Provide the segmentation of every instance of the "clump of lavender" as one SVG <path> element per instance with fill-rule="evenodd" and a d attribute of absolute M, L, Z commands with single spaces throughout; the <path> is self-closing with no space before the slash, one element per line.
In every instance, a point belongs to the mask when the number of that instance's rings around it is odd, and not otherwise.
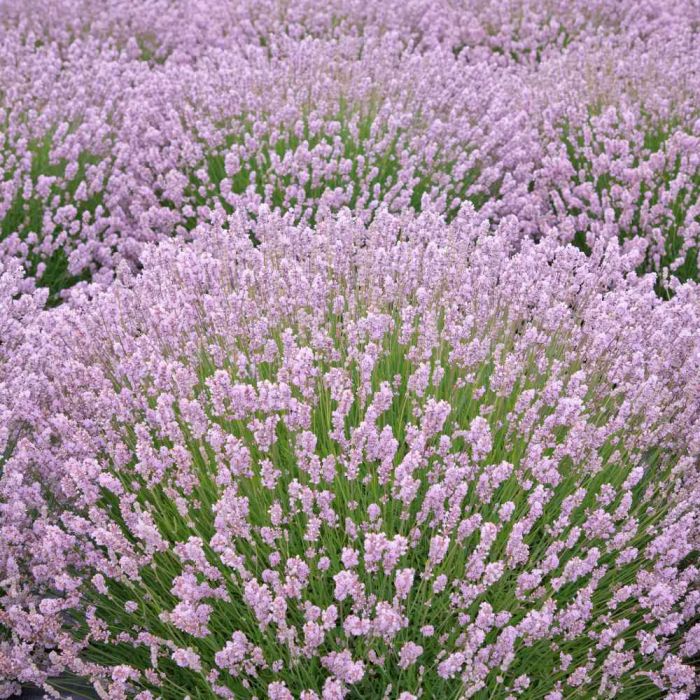
<path fill-rule="evenodd" d="M 132 43 L 138 48 L 138 59 L 154 63 L 196 60 L 211 47 L 224 48 L 271 44 L 276 37 L 333 39 L 343 36 L 373 37 L 393 33 L 401 36 L 405 44 L 420 51 L 442 46 L 456 52 L 465 51 L 475 56 L 494 54 L 506 62 L 532 63 L 586 34 L 673 37 L 680 27 L 697 26 L 700 16 L 694 0 L 622 0 L 612 3 L 601 0 L 474 0 L 468 3 L 451 0 L 390 0 L 372 4 L 358 0 L 240 0 L 234 4 L 207 0 L 152 0 L 126 3 L 121 0 L 57 0 L 49 6 L 39 0 L 6 0 L 0 8 L 0 21 L 46 42 L 69 46 L 87 34 L 119 48 Z"/>
<path fill-rule="evenodd" d="M 645 268 L 684 279 L 697 277 L 698 209 L 697 8 L 691 0 L 610 3 L 548 0 L 485 0 L 475 3 L 335 0 L 249 1 L 231 4 L 156 0 L 126 5 L 119 0 L 42 3 L 10 0 L 0 10 L 0 258 L 20 260 L 28 273 L 22 287 L 49 286 L 52 302 L 69 295 L 65 288 L 107 287 L 123 260 L 137 269 L 144 244 L 172 237 L 188 239 L 200 221 L 234 212 L 247 214 L 252 236 L 261 206 L 292 214 L 297 222 L 314 223 L 348 206 L 367 222 L 384 203 L 394 212 L 420 208 L 424 195 L 449 218 L 468 200 L 493 224 L 514 213 L 520 222 L 517 237 L 550 235 L 589 248 L 596 238 L 646 239 Z"/>
<path fill-rule="evenodd" d="M 146 66 L 130 59 L 128 50 L 122 52 L 88 37 L 65 48 L 56 42 L 43 42 L 39 37 L 3 30 L 0 51 L 0 258 L 19 260 L 27 272 L 22 288 L 30 291 L 35 283 L 49 288 L 53 295 L 79 281 L 109 282 L 113 266 L 121 259 L 134 260 L 143 239 L 134 226 L 124 226 L 126 217 L 120 215 L 129 188 L 113 179 L 114 168 L 121 160 L 116 134 L 130 108 L 126 93 L 151 75 Z"/>
<path fill-rule="evenodd" d="M 664 274 L 670 272 L 681 279 L 697 279 L 697 258 L 700 241 L 700 157 L 700 111 L 697 105 L 699 48 L 693 32 L 680 30 L 671 38 L 640 39 L 588 37 L 577 42 L 558 55 L 550 55 L 532 76 L 536 102 L 540 105 L 544 155 L 534 189 L 540 195 L 544 230 L 551 226 L 555 236 L 588 247 L 595 238 L 629 240 L 641 237 L 647 242 L 645 266 Z"/>
<path fill-rule="evenodd" d="M 193 227 L 216 211 L 246 213 L 253 233 L 261 205 L 291 213 L 299 221 L 314 222 L 348 205 L 367 221 L 383 202 L 394 211 L 420 207 L 423 195 L 453 214 L 464 199 L 476 204 L 486 219 L 517 213 L 527 221 L 526 200 L 539 145 L 527 121 L 519 76 L 485 61 L 472 66 L 445 48 L 413 53 L 394 33 L 379 38 L 342 36 L 335 40 L 296 40 L 281 34 L 272 45 L 238 50 L 210 48 L 194 61 L 149 64 L 140 59 L 138 46 L 103 44 L 89 36 L 64 47 L 58 42 L 45 45 L 18 32 L 6 36 L 1 92 L 7 94 L 0 158 L 0 212 L 3 216 L 0 255 L 20 259 L 27 270 L 26 288 L 36 279 L 57 294 L 80 281 L 108 285 L 121 260 L 137 266 L 143 244 L 174 236 L 189 239 Z"/>
<path fill-rule="evenodd" d="M 449 226 L 429 209 L 418 217 L 378 211 L 369 227 L 345 211 L 312 230 L 261 210 L 256 248 L 238 217 L 200 226 L 190 246 L 174 241 L 146 250 L 143 273 L 134 279 L 125 268 L 113 287 L 82 307 L 56 309 L 22 323 L 24 342 L 3 360 L 3 379 L 21 376 L 27 410 L 12 423 L 16 437 L 4 460 L 0 482 L 1 657 L 6 690 L 17 680 L 47 682 L 64 668 L 89 678 L 103 696 L 113 698 L 397 698 L 689 698 L 697 683 L 690 661 L 700 649 L 698 572 L 700 415 L 700 296 L 695 284 L 676 285 L 673 300 L 656 297 L 653 276 L 636 276 L 643 249 L 597 242 L 590 257 L 570 246 L 525 242 L 514 254 L 510 218 L 492 234 L 466 206 Z"/>
<path fill-rule="evenodd" d="M 172 161 L 152 166 L 154 191 L 162 193 L 160 207 L 151 206 L 142 222 L 156 230 L 206 218 L 212 210 L 247 212 L 255 220 L 261 206 L 292 215 L 298 221 L 313 223 L 348 206 L 367 222 L 383 203 L 394 213 L 408 208 L 419 209 L 424 197 L 452 216 L 463 201 L 471 201 L 485 218 L 495 219 L 518 212 L 525 221 L 528 189 L 539 152 L 537 133 L 527 119 L 522 77 L 487 60 L 473 65 L 442 48 L 423 53 L 407 51 L 399 37 L 393 35 L 379 39 L 346 37 L 337 41 L 279 41 L 273 52 L 250 50 L 246 74 L 242 75 L 240 58 L 230 52 L 214 52 L 184 77 L 181 67 L 168 72 L 176 91 L 177 123 L 157 127 L 162 134 L 183 132 L 196 135 L 197 151 L 184 139 L 178 151 L 171 149 Z M 142 159 L 144 150 L 135 143 L 131 150 Z M 170 168 L 189 175 L 176 177 Z M 134 136 L 141 139 L 143 131 L 133 130 Z"/>

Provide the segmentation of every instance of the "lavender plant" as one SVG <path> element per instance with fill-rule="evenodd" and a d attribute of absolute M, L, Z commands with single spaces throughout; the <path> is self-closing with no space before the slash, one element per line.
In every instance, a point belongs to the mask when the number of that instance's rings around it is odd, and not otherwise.
<path fill-rule="evenodd" d="M 2 401 L 14 441 L 5 456 L 0 483 L 1 642 L 5 694 L 23 680 L 47 684 L 64 668 L 87 678 L 108 698 L 397 698 L 689 698 L 697 683 L 692 661 L 700 649 L 698 572 L 700 412 L 700 298 L 696 284 L 675 284 L 671 301 L 656 296 L 653 277 L 635 274 L 645 249 L 596 241 L 590 256 L 550 239 L 512 249 L 517 222 L 506 218 L 493 234 L 468 206 L 448 225 L 426 204 L 420 217 L 379 210 L 368 226 L 345 210 L 312 229 L 261 208 L 254 246 L 243 216 L 200 225 L 190 246 L 174 240 L 146 250 L 142 275 L 120 270 L 120 279 L 88 305 L 18 316 L 17 343 L 3 356 Z M 24 395 L 17 398 L 9 381 L 19 381 Z M 11 295 L 17 272 L 4 281 Z"/>
<path fill-rule="evenodd" d="M 700 293 L 696 284 L 700 210 L 698 81 L 700 9 L 696 1 L 412 0 L 69 1 L 0 2 L 0 697 L 10 697 L 30 682 L 55 697 L 77 675 L 104 698 L 392 699 L 690 698 L 697 689 L 700 648 L 700 508 Z"/>
<path fill-rule="evenodd" d="M 700 161 L 697 156 L 700 121 L 697 99 L 698 89 L 698 46 L 693 35 L 679 32 L 671 43 L 665 40 L 602 40 L 593 37 L 572 45 L 564 52 L 543 62 L 535 77 L 537 98 L 545 115 L 541 125 L 548 143 L 536 186 L 555 235 L 586 247 L 597 237 L 627 241 L 641 236 L 647 243 L 646 267 L 664 274 L 671 272 L 682 279 L 697 278 L 697 257 L 700 229 Z"/>
<path fill-rule="evenodd" d="M 139 50 L 138 59 L 155 62 L 195 60 L 210 47 L 224 48 L 271 44 L 280 35 L 299 40 L 306 38 L 334 39 L 340 36 L 374 37 L 391 33 L 401 36 L 405 44 L 420 51 L 442 46 L 455 52 L 467 51 L 476 56 L 493 53 L 507 61 L 530 63 L 541 59 L 549 50 L 557 50 L 580 37 L 597 34 L 672 38 L 681 28 L 698 28 L 698 7 L 692 0 L 656 0 L 608 2 L 601 0 L 477 0 L 468 3 L 457 0 L 386 0 L 378 4 L 353 0 L 242 0 L 234 4 L 205 0 L 143 0 L 137 3 L 118 0 L 57 0 L 49 6 L 37 0 L 6 0 L 0 8 L 1 22 L 47 42 L 67 46 L 88 35 L 120 48 L 133 42 Z"/>
<path fill-rule="evenodd" d="M 69 64 L 61 63 L 61 48 L 21 50 L 22 70 L 8 77 L 8 96 L 17 90 L 16 83 L 44 70 L 48 77 L 8 110 L 7 123 L 2 254 L 19 258 L 40 283 L 49 284 L 62 272 L 52 291 L 85 278 L 99 284 L 109 283 L 122 259 L 136 266 L 144 243 L 174 236 L 189 238 L 195 225 L 216 210 L 247 212 L 253 229 L 261 205 L 291 212 L 298 221 L 314 221 L 349 205 L 367 220 L 383 201 L 396 211 L 408 206 L 418 208 L 424 194 L 453 212 L 465 198 L 480 206 L 485 218 L 514 213 L 522 207 L 538 145 L 522 109 L 516 111 L 513 96 L 520 93 L 517 76 L 484 63 L 472 67 L 441 48 L 424 54 L 407 52 L 398 38 L 342 38 L 336 41 L 295 41 L 283 36 L 269 49 L 250 47 L 244 52 L 212 50 L 191 65 L 172 61 L 162 66 L 145 66 L 141 60 L 92 42 L 71 44 Z M 78 89 L 99 64 L 100 82 Z M 24 116 L 48 104 L 39 122 Z M 8 53 L 14 59 L 19 38 Z M 486 79 L 490 88 L 477 87 Z M 52 72 L 46 66 L 62 66 Z"/>
<path fill-rule="evenodd" d="M 588 249 L 596 238 L 645 239 L 649 248 L 643 267 L 684 279 L 697 277 L 698 195 L 697 130 L 698 8 L 690 1 L 632 3 L 527 1 L 462 3 L 278 1 L 228 4 L 148 1 L 135 3 L 82 1 L 78 3 L 5 2 L 0 10 L 0 88 L 1 258 L 19 258 L 27 271 L 23 287 L 49 286 L 52 302 L 71 295 L 65 291 L 107 287 L 122 260 L 137 270 L 143 245 L 172 237 L 190 239 L 197 224 L 215 213 L 247 213 L 253 236 L 260 206 L 291 212 L 297 221 L 312 223 L 349 206 L 368 222 L 383 203 L 398 212 L 409 206 L 418 210 L 425 194 L 450 217 L 468 200 L 493 224 L 514 213 L 521 224 L 517 237 L 553 236 Z"/>

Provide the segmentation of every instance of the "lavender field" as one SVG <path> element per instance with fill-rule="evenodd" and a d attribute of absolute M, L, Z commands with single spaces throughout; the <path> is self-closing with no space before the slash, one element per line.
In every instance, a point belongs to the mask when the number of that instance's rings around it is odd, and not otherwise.
<path fill-rule="evenodd" d="M 148 700 L 690 700 L 700 688 L 700 4 L 691 0 L 0 0 L 0 698 L 39 696 Z"/>

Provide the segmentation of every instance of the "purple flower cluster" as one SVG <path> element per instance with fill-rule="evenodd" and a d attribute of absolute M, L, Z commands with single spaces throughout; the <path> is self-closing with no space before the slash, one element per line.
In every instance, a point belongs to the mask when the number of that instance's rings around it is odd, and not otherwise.
<path fill-rule="evenodd" d="M 7 696 L 22 682 L 45 683 L 66 669 L 89 679 L 104 698 L 179 698 L 482 698 L 649 697 L 689 698 L 697 683 L 691 660 L 700 648 L 697 548 L 700 535 L 700 296 L 695 283 L 675 284 L 671 300 L 656 296 L 653 275 L 637 276 L 644 245 L 622 249 L 613 241 L 596 240 L 590 255 L 551 239 L 513 243 L 518 222 L 508 217 L 493 231 L 468 204 L 449 223 L 426 202 L 423 213 L 394 215 L 381 206 L 368 225 L 347 209 L 310 227 L 260 207 L 254 244 L 244 215 L 199 224 L 190 243 L 173 240 L 145 248 L 138 276 L 122 265 L 115 283 L 91 300 L 40 312 L 42 297 L 21 295 L 17 265 L 1 276 L 9 343 L 2 345 L 1 390 L 3 469 L 0 481 L 0 687 Z"/>
<path fill-rule="evenodd" d="M 599 698 L 689 700 L 700 687 L 700 290 L 700 4 L 693 0 L 105 0 L 0 0 L 0 698 L 10 698 L 30 683 L 56 699 L 66 674 L 86 680 L 101 698 L 273 700 L 553 700 Z"/>
<path fill-rule="evenodd" d="M 188 240 L 197 224 L 217 213 L 245 212 L 253 235 L 261 205 L 293 214 L 298 222 L 317 222 L 349 206 L 368 222 L 383 203 L 395 212 L 420 208 L 424 195 L 449 218 L 466 199 L 493 225 L 511 213 L 519 216 L 518 238 L 551 236 L 589 249 L 597 238 L 643 239 L 647 244 L 645 267 L 688 280 L 697 274 L 700 181 L 699 8 L 692 0 L 634 2 L 526 0 L 360 2 L 353 0 L 245 0 L 237 3 L 92 0 L 46 4 L 25 0 L 0 6 L 0 258 L 18 258 L 29 272 L 23 288 L 47 284 L 55 298 L 69 288 L 110 283 L 121 260 L 138 267 L 143 244 L 175 236 Z"/>

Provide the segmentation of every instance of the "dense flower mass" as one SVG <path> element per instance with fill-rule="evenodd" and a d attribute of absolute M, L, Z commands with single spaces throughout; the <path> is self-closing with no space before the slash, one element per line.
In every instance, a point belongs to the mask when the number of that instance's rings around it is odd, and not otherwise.
<path fill-rule="evenodd" d="M 188 239 L 198 222 L 216 212 L 247 211 L 252 231 L 261 205 L 294 212 L 298 221 L 317 221 L 349 205 L 368 221 L 383 202 L 397 212 L 409 206 L 418 209 L 425 194 L 450 217 L 468 199 L 494 226 L 503 216 L 518 214 L 521 237 L 551 235 L 588 249 L 596 238 L 643 238 L 648 244 L 644 267 L 685 279 L 696 277 L 700 189 L 698 81 L 700 10 L 695 2 L 555 2 L 551 0 L 459 2 L 319 0 L 220 2 L 60 2 L 50 5 L 25 0 L 0 6 L 0 175 L 0 258 L 18 258 L 29 273 L 23 286 L 30 290 L 36 278 L 58 298 L 76 285 L 110 283 L 121 260 L 137 268 L 144 243 L 176 236 Z"/>
<path fill-rule="evenodd" d="M 57 699 L 75 683 L 106 700 L 495 700 L 691 700 L 700 690 L 700 5 L 692 0 L 0 0 L 0 699 L 38 688 Z"/>
<path fill-rule="evenodd" d="M 255 244 L 243 216 L 200 225 L 190 246 L 175 241 L 146 249 L 140 276 L 123 267 L 115 284 L 91 302 L 34 314 L 31 299 L 11 300 L 17 340 L 3 356 L 3 378 L 23 373 L 23 397 L 5 391 L 2 403 L 23 405 L 10 411 L 0 495 L 1 624 L 9 631 L 1 645 L 5 677 L 38 683 L 65 669 L 89 678 L 106 698 L 445 698 L 690 697 L 696 682 L 691 660 L 700 648 L 698 570 L 694 560 L 700 533 L 700 296 L 695 284 L 675 285 L 672 300 L 657 297 L 652 276 L 636 276 L 644 246 L 621 251 L 615 242 L 596 242 L 590 255 L 549 239 L 512 248 L 517 222 L 506 218 L 493 233 L 468 204 L 448 224 L 425 202 L 425 213 L 394 215 L 381 208 L 368 226 L 345 210 L 311 228 L 261 209 Z M 16 269 L 1 278 L 10 297 L 18 286 Z"/>

